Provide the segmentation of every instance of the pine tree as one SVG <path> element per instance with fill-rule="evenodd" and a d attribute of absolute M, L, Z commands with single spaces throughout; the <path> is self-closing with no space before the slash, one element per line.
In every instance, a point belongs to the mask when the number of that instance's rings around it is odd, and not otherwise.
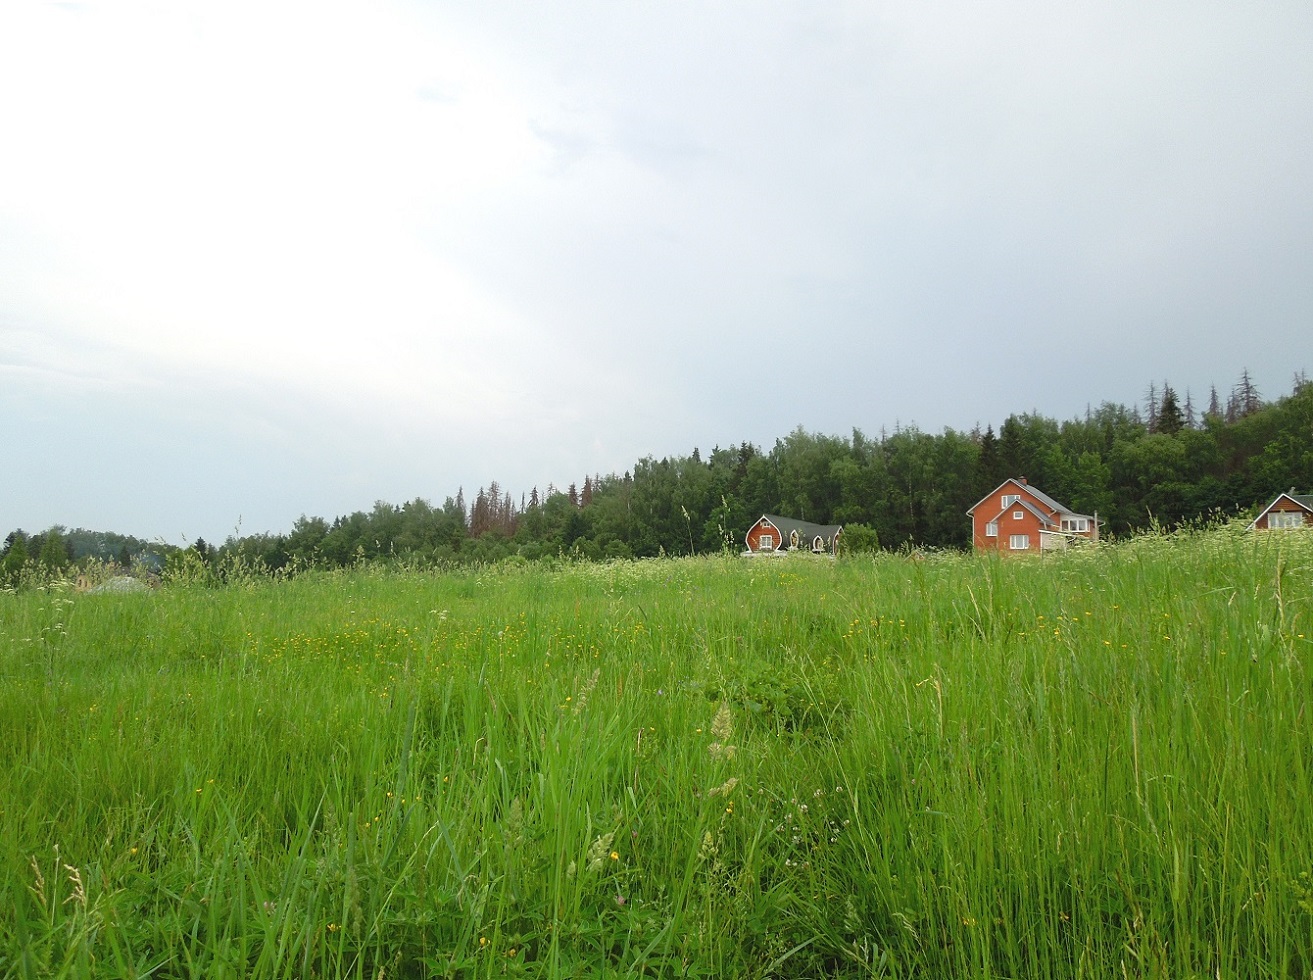
<path fill-rule="evenodd" d="M 1183 412 L 1183 422 L 1185 428 L 1194 429 L 1198 427 L 1198 423 L 1197 412 L 1193 405 L 1190 391 L 1187 387 L 1187 392 Z"/>
<path fill-rule="evenodd" d="M 981 438 L 979 444 L 978 469 L 980 484 L 991 488 L 1002 482 L 1002 473 L 997 440 L 990 423 Z"/>
<path fill-rule="evenodd" d="M 1157 432 L 1158 422 L 1158 414 L 1159 410 L 1157 393 L 1155 384 L 1151 381 L 1146 395 L 1147 409 L 1147 427 L 1150 432 Z"/>
<path fill-rule="evenodd" d="M 1176 394 L 1169 384 L 1165 383 L 1163 389 L 1162 398 L 1158 412 L 1156 431 L 1166 435 L 1174 435 L 1180 432 L 1183 426 L 1183 420 L 1181 410 L 1178 404 Z"/>
<path fill-rule="evenodd" d="M 488 497 L 484 489 L 480 487 L 470 512 L 469 525 L 470 536 L 475 539 L 485 533 L 490 527 L 490 518 Z"/>
<path fill-rule="evenodd" d="M 502 500 L 502 491 L 498 481 L 494 480 L 490 483 L 487 493 L 487 502 L 488 506 L 486 531 L 495 529 L 504 530 L 505 519 L 503 515 Z"/>
<path fill-rule="evenodd" d="M 513 501 L 508 491 L 497 497 L 492 498 L 494 503 L 493 527 L 501 532 L 507 538 L 513 537 L 517 524 L 517 516 Z"/>
<path fill-rule="evenodd" d="M 1218 419 L 1222 418 L 1223 412 L 1217 389 L 1215 384 L 1210 386 L 1210 397 L 1208 409 L 1206 411 L 1206 416 Z"/>
<path fill-rule="evenodd" d="M 1234 404 L 1234 417 L 1227 420 L 1234 421 L 1238 418 L 1244 418 L 1257 412 L 1262 406 L 1261 398 L 1258 390 L 1254 384 L 1247 368 L 1242 370 L 1242 376 L 1233 389 L 1232 400 Z"/>
<path fill-rule="evenodd" d="M 1017 478 L 1025 475 L 1025 448 L 1023 440 L 1022 424 L 1014 414 L 1006 419 L 1001 428 L 998 443 L 999 468 L 1003 478 Z"/>

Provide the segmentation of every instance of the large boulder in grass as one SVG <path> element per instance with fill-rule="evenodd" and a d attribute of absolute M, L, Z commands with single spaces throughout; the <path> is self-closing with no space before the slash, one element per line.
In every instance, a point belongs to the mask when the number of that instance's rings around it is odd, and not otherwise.
<path fill-rule="evenodd" d="M 89 594 L 114 593 L 125 593 L 149 591 L 150 586 L 141 580 L 129 575 L 115 576 L 88 590 Z"/>

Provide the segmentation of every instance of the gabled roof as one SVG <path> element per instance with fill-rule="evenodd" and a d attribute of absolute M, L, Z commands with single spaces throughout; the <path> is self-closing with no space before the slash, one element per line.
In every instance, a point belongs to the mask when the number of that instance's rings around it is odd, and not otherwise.
<path fill-rule="evenodd" d="M 1021 507 L 1027 510 L 1040 520 L 1042 524 L 1053 526 L 1057 526 L 1058 522 L 1054 520 L 1025 499 L 1021 498 L 999 512 L 992 522 L 997 522 L 1007 513 L 1016 507 Z M 1064 510 L 1064 513 L 1071 514 L 1072 512 Z"/>
<path fill-rule="evenodd" d="M 1313 494 L 1297 494 L 1291 493 L 1281 493 L 1264 508 L 1248 526 L 1248 530 L 1256 527 L 1257 523 L 1280 503 L 1283 499 L 1294 503 L 1298 508 L 1303 510 L 1307 513 L 1313 514 Z"/>
<path fill-rule="evenodd" d="M 975 509 L 999 491 L 1010 484 L 1014 486 L 1024 494 L 1028 494 L 1061 515 L 1065 516 L 1084 517 L 1092 519 L 1091 515 L 1080 514 L 1061 504 L 1032 485 L 1013 479 L 1008 479 L 996 487 L 978 501 L 965 512 L 969 515 L 973 515 Z"/>

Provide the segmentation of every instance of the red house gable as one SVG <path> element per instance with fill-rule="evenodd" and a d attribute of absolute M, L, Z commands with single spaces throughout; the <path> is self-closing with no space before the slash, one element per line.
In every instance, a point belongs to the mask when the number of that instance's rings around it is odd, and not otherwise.
<path fill-rule="evenodd" d="M 763 516 L 750 528 L 745 537 L 746 546 L 750 552 L 770 552 L 782 550 L 787 544 L 781 531 L 767 516 Z"/>
<path fill-rule="evenodd" d="M 995 550 L 1005 553 L 1022 553 L 1065 548 L 1073 539 L 1098 540 L 1097 516 L 1078 514 L 1022 480 L 1009 479 L 979 501 L 966 512 L 973 519 L 973 544 L 977 550 Z"/>

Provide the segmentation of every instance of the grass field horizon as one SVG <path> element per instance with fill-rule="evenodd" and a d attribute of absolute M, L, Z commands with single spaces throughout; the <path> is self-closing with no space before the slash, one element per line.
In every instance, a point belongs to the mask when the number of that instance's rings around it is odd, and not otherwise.
<path fill-rule="evenodd" d="M 82 594 L 61 583 L 0 596 L 0 974 L 16 977 L 1311 977 L 1313 969 L 1313 743 L 1309 709 L 1313 534 L 1251 534 L 1234 525 L 1138 538 L 1026 561 L 962 554 L 520 563 L 434 573 L 366 567 L 280 579 L 238 574 L 222 585 L 173 582 L 144 594 Z"/>

